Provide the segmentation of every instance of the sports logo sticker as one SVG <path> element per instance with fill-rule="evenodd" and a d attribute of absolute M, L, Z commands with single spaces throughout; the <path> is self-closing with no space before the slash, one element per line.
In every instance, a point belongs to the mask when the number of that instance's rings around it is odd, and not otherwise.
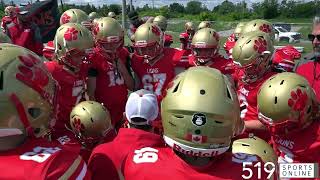
<path fill-rule="evenodd" d="M 192 118 L 192 123 L 197 126 L 202 126 L 206 124 L 206 116 L 204 114 L 200 113 L 195 113 Z"/>

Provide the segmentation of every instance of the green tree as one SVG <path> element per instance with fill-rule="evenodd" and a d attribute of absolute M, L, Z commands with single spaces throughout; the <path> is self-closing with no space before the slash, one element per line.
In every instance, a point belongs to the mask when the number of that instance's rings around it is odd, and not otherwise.
<path fill-rule="evenodd" d="M 111 11 L 118 15 L 119 14 L 121 13 L 121 6 L 117 4 L 111 4 L 109 7 L 109 11 Z"/>
<path fill-rule="evenodd" d="M 214 11 L 222 15 L 225 15 L 231 13 L 235 11 L 235 5 L 231 2 L 227 0 L 224 1 L 219 5 L 215 7 L 213 11 Z"/>
<path fill-rule="evenodd" d="M 159 8 L 159 11 L 161 15 L 166 17 L 169 18 L 170 14 L 169 16 L 169 11 L 170 11 L 168 6 L 163 6 Z"/>
<path fill-rule="evenodd" d="M 184 13 L 185 11 L 185 7 L 182 5 L 178 3 L 172 3 L 172 5 L 171 3 L 169 7 L 170 11 L 170 12 L 179 13 Z"/>
<path fill-rule="evenodd" d="M 188 14 L 194 14 L 192 15 L 200 14 L 200 13 L 202 10 L 202 3 L 198 1 L 191 1 L 187 3 L 187 5 L 186 9 L 185 9 Z"/>

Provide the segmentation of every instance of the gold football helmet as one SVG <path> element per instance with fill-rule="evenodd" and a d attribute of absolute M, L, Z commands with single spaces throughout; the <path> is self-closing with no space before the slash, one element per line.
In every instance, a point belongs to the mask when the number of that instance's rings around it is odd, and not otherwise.
<path fill-rule="evenodd" d="M 164 16 L 158 15 L 160 16 L 156 16 L 153 21 L 154 24 L 158 25 L 163 32 L 165 32 L 167 28 L 167 20 Z"/>
<path fill-rule="evenodd" d="M 195 34 L 192 39 L 191 47 L 193 55 L 197 58 L 197 61 L 200 65 L 205 64 L 209 61 L 218 53 L 219 49 L 219 36 L 217 32 L 213 29 L 209 28 L 204 28 L 199 30 L 198 30 Z"/>
<path fill-rule="evenodd" d="M 91 12 L 88 16 L 88 18 L 92 21 L 100 16 L 95 12 Z"/>
<path fill-rule="evenodd" d="M 265 81 L 260 90 L 257 97 L 258 101 L 259 120 L 263 123 L 270 127 L 276 128 L 276 130 L 283 127 L 288 128 L 293 128 L 289 126 L 301 128 L 306 124 L 311 121 L 311 117 L 314 106 L 312 105 L 315 101 L 315 95 L 313 89 L 305 78 L 295 73 L 284 72 L 275 75 L 271 77 L 266 81 Z"/>
<path fill-rule="evenodd" d="M 72 130 L 79 140 L 84 146 L 91 147 L 103 141 L 104 137 L 106 137 L 111 130 L 113 130 L 111 123 L 111 118 L 109 113 L 107 109 L 101 104 L 97 102 L 93 101 L 83 101 L 75 106 L 72 110 L 70 114 L 70 125 Z"/>
<path fill-rule="evenodd" d="M 212 28 L 212 26 L 211 22 L 207 21 L 203 21 L 199 23 L 201 24 L 198 25 L 198 30 L 205 28 Z"/>
<path fill-rule="evenodd" d="M 190 68 L 176 77 L 173 82 L 169 83 L 166 95 L 161 104 L 161 112 L 164 131 L 164 139 L 167 144 L 175 150 L 185 154 L 193 156 L 208 157 L 219 155 L 227 151 L 230 145 L 232 137 L 243 129 L 240 117 L 239 103 L 235 92 L 227 77 L 223 75 L 220 71 L 209 67 L 198 66 Z"/>
<path fill-rule="evenodd" d="M 75 23 L 82 24 L 80 23 L 85 22 L 89 21 L 89 18 L 87 14 L 83 11 L 79 9 L 69 9 L 62 14 L 60 18 L 60 25 L 62 25 L 68 23 Z"/>
<path fill-rule="evenodd" d="M 263 76 L 268 70 L 270 66 L 271 62 L 271 58 L 273 54 L 274 50 L 273 44 L 270 38 L 266 33 L 256 32 L 250 32 L 252 33 L 243 34 L 238 40 L 233 48 L 232 55 L 235 61 L 241 64 L 245 71 L 245 75 L 244 80 L 248 82 L 253 82 L 257 80 Z"/>
<path fill-rule="evenodd" d="M 13 17 L 15 17 L 17 14 L 17 8 L 13 6 L 7 6 L 4 11 L 6 16 Z"/>
<path fill-rule="evenodd" d="M 2 32 L 0 32 L 0 43 L 12 43 L 11 39 L 4 33 Z"/>
<path fill-rule="evenodd" d="M 116 14 L 113 12 L 109 12 L 108 15 L 108 17 L 116 19 L 114 18 L 116 18 Z"/>
<path fill-rule="evenodd" d="M 195 26 L 193 22 L 187 22 L 185 25 L 185 30 L 189 35 L 193 36 L 195 32 Z"/>
<path fill-rule="evenodd" d="M 232 153 L 242 153 L 247 154 L 256 155 L 261 158 L 264 163 L 271 162 L 275 164 L 276 166 L 278 158 L 272 147 L 266 142 L 258 137 L 252 135 L 251 134 L 249 138 L 247 138 L 239 139 L 234 141 L 232 147 Z"/>
<path fill-rule="evenodd" d="M 238 23 L 238 24 L 235 29 L 234 32 L 236 40 L 241 36 L 242 30 L 244 27 L 246 23 L 245 22 L 242 22 Z"/>
<path fill-rule="evenodd" d="M 242 29 L 241 33 L 247 33 L 256 31 L 265 33 L 269 35 L 272 41 L 274 40 L 275 33 L 273 27 L 272 23 L 271 23 L 268 21 L 260 19 L 256 19 L 256 20 L 249 21 Z"/>
<path fill-rule="evenodd" d="M 95 39 L 97 45 L 105 51 L 113 53 L 123 44 L 124 38 L 124 31 L 118 21 L 112 18 L 106 17 L 97 20 L 94 26 L 92 31 L 94 35 L 94 39 Z"/>
<path fill-rule="evenodd" d="M 149 23 L 142 24 L 144 25 L 139 26 L 134 35 L 134 45 L 135 51 L 137 55 L 142 56 L 148 61 L 152 60 L 159 56 L 162 53 L 164 45 L 163 34 L 161 30 L 157 25 Z"/>
<path fill-rule="evenodd" d="M 81 25 L 80 24 L 72 23 L 68 23 L 59 27 L 56 33 L 54 40 L 54 44 L 55 52 L 57 59 L 58 60 L 62 63 L 70 67 L 75 71 L 79 71 L 81 65 L 86 55 L 86 52 L 90 51 L 94 46 L 94 43 L 93 38 L 90 31 Z"/>
<path fill-rule="evenodd" d="M 49 121 L 53 118 L 53 109 L 55 102 L 55 93 L 56 83 L 46 68 L 39 56 L 25 48 L 11 44 L 1 43 L 0 48 L 0 107 L 1 111 L 0 116 L 0 151 L 8 150 L 16 147 L 23 143 L 27 136 L 42 137 L 49 135 L 51 125 Z"/>

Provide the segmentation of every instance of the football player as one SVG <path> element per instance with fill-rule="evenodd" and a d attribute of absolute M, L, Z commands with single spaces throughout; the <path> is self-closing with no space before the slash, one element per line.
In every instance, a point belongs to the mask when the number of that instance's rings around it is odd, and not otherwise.
<path fill-rule="evenodd" d="M 172 35 L 166 33 L 167 25 L 167 20 L 164 16 L 158 15 L 160 16 L 156 16 L 153 21 L 154 24 L 158 25 L 164 34 L 164 47 L 171 47 L 169 46 L 173 43 L 173 39 Z"/>
<path fill-rule="evenodd" d="M 0 179 L 27 179 L 40 180 L 47 179 L 51 180 L 62 179 L 89 179 L 85 162 L 79 155 L 79 146 L 64 146 L 61 142 L 50 138 L 51 120 L 54 116 L 53 108 L 55 101 L 55 88 L 58 86 L 42 62 L 41 58 L 29 50 L 19 46 L 4 43 L 0 45 L 0 57 L 1 61 L 0 68 L 0 107 L 1 111 L 0 116 L 0 166 L 1 172 Z"/>
<path fill-rule="evenodd" d="M 63 12 L 60 18 L 60 26 L 67 23 L 76 23 L 84 25 L 84 26 L 90 30 L 91 29 L 91 25 L 89 17 L 85 12 L 79 9 L 70 9 L 64 12 Z M 49 60 L 53 60 L 55 55 L 54 54 L 54 45 L 53 41 L 48 41 L 47 45 L 46 43 L 43 49 L 43 55 Z"/>
<path fill-rule="evenodd" d="M 94 147 L 95 147 L 99 144 L 108 142 L 112 141 L 116 134 L 116 133 L 111 124 L 111 119 L 108 110 L 101 104 L 97 102 L 93 101 L 83 101 L 75 106 L 72 110 L 70 114 L 70 126 L 73 133 L 79 142 L 82 146 L 80 153 L 83 159 L 87 162 Z"/>
<path fill-rule="evenodd" d="M 91 99 L 101 103 L 108 109 L 111 115 L 112 123 L 117 129 L 120 127 L 123 122 L 123 114 L 128 94 L 128 89 L 132 90 L 134 86 L 134 82 L 129 70 L 126 66 L 130 60 L 130 53 L 123 47 L 124 37 L 124 32 L 120 24 L 115 19 L 106 17 L 97 20 L 92 32 L 93 32 L 95 44 L 94 53 L 91 54 L 89 60 L 92 65 L 89 71 L 88 89 L 88 93 Z"/>
<path fill-rule="evenodd" d="M 164 48 L 163 43 L 163 33 L 157 25 L 149 23 L 145 23 L 138 28 L 135 34 L 135 41 L 133 45 L 135 50 L 135 51 L 132 57 L 132 68 L 136 75 L 136 89 L 145 89 L 154 92 L 158 97 L 159 104 L 163 96 L 163 94 L 167 85 L 175 76 L 176 72 L 175 66 L 177 61 L 180 61 L 181 55 L 180 51 L 176 49 L 170 48 Z"/>
<path fill-rule="evenodd" d="M 113 12 L 109 12 L 108 15 L 108 17 L 115 19 L 116 18 L 116 14 Z"/>
<path fill-rule="evenodd" d="M 85 91 L 87 74 L 86 65 L 84 61 L 88 52 L 92 49 L 94 45 L 93 38 L 89 30 L 79 24 L 73 23 L 68 23 L 59 27 L 55 36 L 54 41 L 56 60 L 54 61 L 49 61 L 45 62 L 45 64 L 55 80 L 59 83 L 59 88 L 57 91 L 57 121 L 55 127 L 55 132 L 59 134 L 61 130 L 64 134 L 65 129 L 65 125 L 69 126 L 69 116 L 71 111 L 73 107 L 77 104 L 83 99 Z"/>
<path fill-rule="evenodd" d="M 219 36 L 217 32 L 213 29 L 209 28 L 203 28 L 199 30 L 198 30 L 193 37 L 191 45 L 192 53 L 193 54 L 189 56 L 189 65 L 192 66 L 206 66 L 218 69 L 219 70 L 224 74 L 229 75 L 232 81 L 233 81 L 232 75 L 235 74 L 236 70 L 236 66 L 233 62 L 232 60 L 228 60 L 223 57 L 223 56 L 219 54 Z"/>
<path fill-rule="evenodd" d="M 158 116 L 158 111 L 159 113 L 157 98 L 152 92 L 145 90 L 138 90 L 138 91 L 131 93 L 128 99 L 126 106 L 125 115 L 127 120 L 129 124 L 129 128 L 121 128 L 116 138 L 112 142 L 100 145 L 94 149 L 90 158 L 88 167 L 92 173 L 92 179 L 96 180 L 101 179 L 105 179 L 105 174 L 108 174 L 108 179 L 119 179 L 117 172 L 122 172 L 121 171 L 122 166 L 127 156 L 132 150 L 145 146 L 163 146 L 164 144 L 163 139 L 159 135 L 152 133 L 152 123 Z M 108 167 L 116 167 L 117 173 Z M 119 173 L 120 178 L 122 175 Z"/>
<path fill-rule="evenodd" d="M 91 23 L 94 19 L 99 18 L 99 15 L 95 12 L 91 12 L 88 16 L 88 18 L 90 19 Z"/>
<path fill-rule="evenodd" d="M 256 138 L 239 141 L 233 147 L 230 140 L 242 130 L 239 114 L 239 103 L 237 99 L 236 94 L 227 78 L 219 71 L 215 69 L 207 67 L 192 67 L 177 76 L 177 77 L 169 87 L 166 95 L 162 102 L 161 114 L 163 119 L 164 131 L 164 140 L 168 147 L 158 147 L 146 146 L 141 148 L 137 148 L 129 154 L 124 165 L 124 177 L 129 180 L 138 179 L 182 179 L 187 180 L 198 179 L 202 180 L 207 179 L 239 179 L 242 175 L 243 162 L 260 163 L 271 161 L 271 157 L 276 157 L 272 149 L 267 143 L 260 139 Z M 261 174 L 262 179 L 266 179 L 265 174 Z M 228 151 L 231 147 L 233 152 Z M 251 179 L 258 179 L 255 176 Z M 257 176 L 257 172 L 252 175 Z"/>
<path fill-rule="evenodd" d="M 195 27 L 193 23 L 191 22 L 187 22 L 185 25 L 185 32 L 182 32 L 180 35 L 181 49 L 186 50 L 190 50 L 191 48 L 191 43 L 193 36 L 195 33 Z"/>
<path fill-rule="evenodd" d="M 239 38 L 241 36 L 241 32 L 243 28 L 245 25 L 245 23 L 243 22 L 239 22 L 234 31 L 235 32 L 231 34 L 226 41 L 224 45 L 224 48 L 229 58 L 232 58 L 232 49 L 234 46 L 236 42 Z"/>
<path fill-rule="evenodd" d="M 258 95 L 258 102 L 259 120 L 267 126 L 272 136 L 270 143 L 279 151 L 279 163 L 292 163 L 296 162 L 303 163 L 320 163 L 320 128 L 318 119 L 315 116 L 314 112 L 318 111 L 317 107 L 318 103 L 316 100 L 313 89 L 305 78 L 295 73 L 284 72 L 271 77 L 262 85 Z"/>
<path fill-rule="evenodd" d="M 267 140 L 269 137 L 269 133 L 265 129 L 258 119 L 257 106 L 257 94 L 263 82 L 271 76 L 275 74 L 275 72 L 272 72 L 270 67 L 271 63 L 271 58 L 273 54 L 274 50 L 273 44 L 269 35 L 265 33 L 257 32 L 250 32 L 242 35 L 236 43 L 233 49 L 232 55 L 234 60 L 241 64 L 241 68 L 238 74 L 237 80 L 238 79 L 237 91 L 239 102 L 240 100 L 241 117 L 245 122 L 247 132 L 252 133 L 263 139 Z"/>
<path fill-rule="evenodd" d="M 5 12 L 5 16 L 2 17 L 1 24 L 1 28 L 2 32 L 6 33 L 7 29 L 7 25 L 15 21 L 16 21 L 18 10 L 18 8 L 13 6 L 7 6 L 4 11 Z"/>

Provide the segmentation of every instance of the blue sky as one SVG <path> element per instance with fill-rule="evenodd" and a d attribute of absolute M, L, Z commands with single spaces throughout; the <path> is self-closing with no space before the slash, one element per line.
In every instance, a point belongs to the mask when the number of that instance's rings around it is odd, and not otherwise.
<path fill-rule="evenodd" d="M 86 4 L 88 3 L 93 5 L 98 6 L 105 4 L 117 4 L 122 3 L 122 0 L 63 0 L 64 3 Z M 153 0 L 156 7 L 160 7 L 161 6 L 170 4 L 175 2 L 186 5 L 186 3 L 192 0 Z M 215 6 L 220 4 L 224 0 L 197 0 L 199 1 L 206 5 L 209 9 L 211 9 Z M 132 0 L 134 6 L 141 6 L 141 7 L 146 4 L 150 4 L 148 5 L 152 7 L 152 0 Z M 259 2 L 263 0 L 244 0 L 249 4 L 250 4 L 254 2 Z M 12 0 L 16 3 L 22 3 L 27 2 L 27 0 Z M 243 1 L 241 0 L 228 0 L 235 3 Z M 5 0 L 5 2 L 9 2 L 11 0 Z M 129 3 L 129 0 L 127 0 L 127 3 Z M 36 0 L 32 0 L 34 1 Z"/>

